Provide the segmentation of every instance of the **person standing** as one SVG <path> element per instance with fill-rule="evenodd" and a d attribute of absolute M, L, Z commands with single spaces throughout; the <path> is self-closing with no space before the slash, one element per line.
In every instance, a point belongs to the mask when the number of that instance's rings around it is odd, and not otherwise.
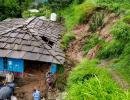
<path fill-rule="evenodd" d="M 53 76 L 51 72 L 47 72 L 46 76 L 46 80 L 47 84 L 49 90 L 51 90 L 53 85 Z"/>
<path fill-rule="evenodd" d="M 14 77 L 13 73 L 10 72 L 6 74 L 6 79 L 4 80 L 8 83 L 10 83 L 14 81 Z"/>
<path fill-rule="evenodd" d="M 39 90 L 38 89 L 34 89 L 33 94 L 33 96 L 34 100 L 41 100 L 41 95 Z"/>

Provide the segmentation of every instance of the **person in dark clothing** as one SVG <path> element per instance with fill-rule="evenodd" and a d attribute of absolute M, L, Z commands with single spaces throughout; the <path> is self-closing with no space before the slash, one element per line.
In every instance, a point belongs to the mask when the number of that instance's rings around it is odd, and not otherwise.
<path fill-rule="evenodd" d="M 0 91 L 0 100 L 9 99 L 10 100 L 11 98 L 12 92 L 13 92 L 11 88 L 7 86 L 5 86 L 1 88 Z"/>
<path fill-rule="evenodd" d="M 51 72 L 47 72 L 46 75 L 46 79 L 49 78 L 53 77 L 52 76 L 52 73 Z"/>
<path fill-rule="evenodd" d="M 5 100 L 3 99 L 11 100 L 11 97 L 13 93 L 15 86 L 15 84 L 13 83 L 9 83 L 11 84 L 6 84 L 1 87 L 0 90 L 0 100 Z"/>

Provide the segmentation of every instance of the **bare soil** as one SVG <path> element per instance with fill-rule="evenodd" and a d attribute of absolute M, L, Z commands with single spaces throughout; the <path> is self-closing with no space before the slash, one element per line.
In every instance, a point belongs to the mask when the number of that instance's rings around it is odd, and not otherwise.
<path fill-rule="evenodd" d="M 16 83 L 17 87 L 15 91 L 16 95 L 18 99 L 19 100 L 33 100 L 32 94 L 33 90 L 33 89 L 38 88 L 40 91 L 43 97 L 44 96 L 46 95 L 46 87 L 47 89 L 45 75 L 48 70 L 48 66 L 46 65 L 39 66 L 33 65 L 32 70 L 31 68 L 27 68 L 26 72 L 23 77 L 20 77 L 16 78 Z"/>
<path fill-rule="evenodd" d="M 73 31 L 76 37 L 76 40 L 72 41 L 70 44 L 66 54 L 67 54 L 68 59 L 72 60 L 76 62 L 80 62 L 80 60 L 84 57 L 84 53 L 82 49 L 82 47 L 84 44 L 87 38 L 88 40 L 89 38 L 89 37 L 91 34 L 89 25 L 91 22 L 91 17 L 89 22 L 88 20 L 88 23 L 86 24 L 79 25 L 74 28 Z M 111 14 L 106 14 L 104 20 L 104 25 L 101 29 L 97 29 L 97 31 L 95 32 L 99 33 L 100 38 L 104 39 L 106 42 L 110 42 L 112 39 L 112 35 L 108 33 L 110 33 L 111 26 L 117 21 L 119 17 L 118 17 L 113 13 Z M 89 59 L 91 59 L 95 58 L 97 53 L 100 48 L 100 46 L 98 43 L 96 46 L 89 50 L 89 51 L 85 57 Z"/>

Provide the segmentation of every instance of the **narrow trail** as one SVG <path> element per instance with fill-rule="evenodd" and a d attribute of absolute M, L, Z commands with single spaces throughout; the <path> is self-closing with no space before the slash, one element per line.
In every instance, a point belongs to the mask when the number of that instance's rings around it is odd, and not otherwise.
<path fill-rule="evenodd" d="M 121 77 L 115 70 L 110 67 L 109 68 L 110 61 L 104 60 L 102 60 L 100 66 L 108 70 L 108 71 L 111 75 L 113 79 L 114 80 L 118 83 L 116 84 L 120 84 L 119 85 L 122 89 L 126 90 L 130 89 L 130 84 Z"/>

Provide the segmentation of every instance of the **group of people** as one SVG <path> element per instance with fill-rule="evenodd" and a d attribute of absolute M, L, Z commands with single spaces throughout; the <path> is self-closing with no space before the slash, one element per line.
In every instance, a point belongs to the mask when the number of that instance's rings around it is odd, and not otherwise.
<path fill-rule="evenodd" d="M 16 95 L 14 93 L 15 86 L 14 79 L 14 74 L 12 72 L 8 72 L 5 76 L 5 81 L 4 79 L 3 83 L 0 84 L 0 100 L 16 100 L 18 99 L 14 96 L 12 95 Z M 47 72 L 46 75 L 46 81 L 48 89 L 51 90 L 53 88 L 54 82 L 54 78 L 52 73 L 51 72 Z M 39 90 L 37 89 L 39 88 L 35 88 L 33 91 L 32 95 L 34 99 L 35 100 L 41 100 L 41 94 Z M 14 99 L 11 98 L 12 96 L 13 98 Z"/>
<path fill-rule="evenodd" d="M 5 76 L 5 80 L 0 84 L 0 100 L 17 100 L 15 97 L 15 96 L 12 95 L 16 95 L 14 93 L 15 85 L 14 80 L 14 76 L 12 72 L 8 72 Z M 12 96 L 12 99 L 11 98 Z"/>
<path fill-rule="evenodd" d="M 53 74 L 51 72 L 47 72 L 46 75 L 46 81 L 48 89 L 51 90 L 53 88 L 54 82 Z M 37 90 L 39 89 L 35 87 L 35 89 L 33 91 L 33 96 L 34 100 L 41 100 L 41 94 L 39 90 Z"/>

